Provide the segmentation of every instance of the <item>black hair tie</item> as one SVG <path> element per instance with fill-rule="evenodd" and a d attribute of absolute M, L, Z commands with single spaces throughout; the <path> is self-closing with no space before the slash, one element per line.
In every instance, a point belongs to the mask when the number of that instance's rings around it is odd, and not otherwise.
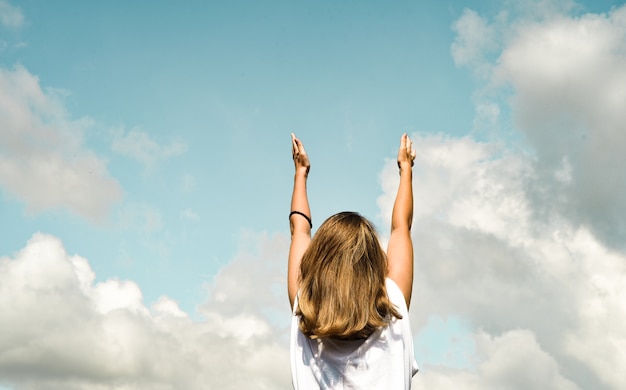
<path fill-rule="evenodd" d="M 301 216 L 305 218 L 308 222 L 311 228 L 312 228 L 312 221 L 310 217 L 303 213 L 298 211 L 291 211 L 289 215 L 289 219 L 290 219 L 292 215 L 296 214 Z"/>

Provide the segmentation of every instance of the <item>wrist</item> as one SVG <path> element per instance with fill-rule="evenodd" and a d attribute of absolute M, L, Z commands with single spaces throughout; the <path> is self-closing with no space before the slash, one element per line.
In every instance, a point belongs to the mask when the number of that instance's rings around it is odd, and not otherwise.
<path fill-rule="evenodd" d="M 298 176 L 306 178 L 308 177 L 309 169 L 311 168 L 307 167 L 296 167 L 295 172 L 295 176 L 298 177 Z"/>
<path fill-rule="evenodd" d="M 412 171 L 413 162 L 405 161 L 398 161 L 398 167 L 401 174 L 404 171 Z"/>

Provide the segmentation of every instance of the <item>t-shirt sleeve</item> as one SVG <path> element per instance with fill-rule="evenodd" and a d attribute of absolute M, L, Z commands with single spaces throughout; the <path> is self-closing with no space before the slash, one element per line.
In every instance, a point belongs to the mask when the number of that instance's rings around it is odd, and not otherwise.
<path fill-rule="evenodd" d="M 404 296 L 398 285 L 391 279 L 387 277 L 386 284 L 387 294 L 391 302 L 395 305 L 402 316 L 408 315 L 408 310 Z"/>

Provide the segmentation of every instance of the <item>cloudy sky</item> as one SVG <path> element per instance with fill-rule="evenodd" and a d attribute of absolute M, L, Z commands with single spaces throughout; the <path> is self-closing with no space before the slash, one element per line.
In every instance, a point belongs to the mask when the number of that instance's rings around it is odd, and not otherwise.
<path fill-rule="evenodd" d="M 394 158 L 400 135 L 405 131 L 416 141 L 414 238 L 416 271 L 411 317 L 420 372 L 414 379 L 415 389 L 624 389 L 626 382 L 626 171 L 622 167 L 626 153 L 626 7 L 621 0 L 449 1 L 349 1 L 111 2 L 0 0 L 0 390 L 60 389 L 291 389 L 288 356 L 289 307 L 286 292 L 289 201 L 293 175 L 289 134 L 293 131 L 304 141 L 312 161 L 309 189 L 314 225 L 339 210 L 357 210 L 375 222 L 385 243 L 398 177 Z"/>

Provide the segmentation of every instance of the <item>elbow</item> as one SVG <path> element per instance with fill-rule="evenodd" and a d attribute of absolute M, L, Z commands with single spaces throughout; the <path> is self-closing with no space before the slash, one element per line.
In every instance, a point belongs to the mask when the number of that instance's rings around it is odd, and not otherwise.
<path fill-rule="evenodd" d="M 412 226 L 412 216 L 409 217 L 404 219 L 393 220 L 391 226 L 391 231 L 398 230 L 405 230 L 410 231 Z"/>
<path fill-rule="evenodd" d="M 406 224 L 404 225 L 396 226 L 392 226 L 391 233 L 403 233 L 410 234 L 411 230 L 411 226 Z"/>

